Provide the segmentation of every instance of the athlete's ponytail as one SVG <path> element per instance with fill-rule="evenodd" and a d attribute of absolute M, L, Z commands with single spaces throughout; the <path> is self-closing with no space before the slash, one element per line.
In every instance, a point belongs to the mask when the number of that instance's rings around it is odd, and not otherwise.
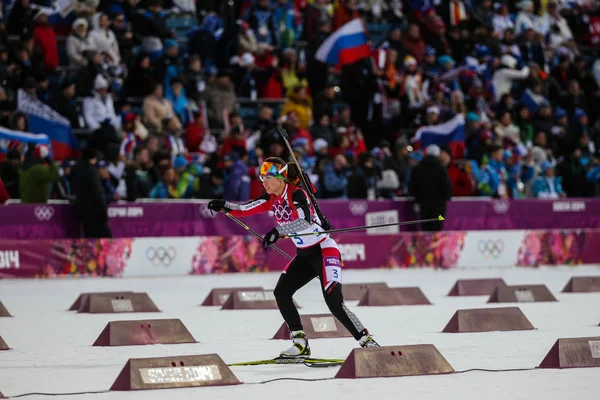
<path fill-rule="evenodd" d="M 298 185 L 300 178 L 300 170 L 296 164 L 292 162 L 286 163 L 282 158 L 278 157 L 270 157 L 265 160 L 265 162 L 270 162 L 282 168 L 283 166 L 287 165 L 287 176 L 285 180 L 287 184 Z"/>
<path fill-rule="evenodd" d="M 290 163 L 287 163 L 288 168 L 287 173 L 287 177 L 286 179 L 287 183 L 297 186 L 300 181 L 300 170 L 296 163 L 292 162 L 288 162 Z"/>

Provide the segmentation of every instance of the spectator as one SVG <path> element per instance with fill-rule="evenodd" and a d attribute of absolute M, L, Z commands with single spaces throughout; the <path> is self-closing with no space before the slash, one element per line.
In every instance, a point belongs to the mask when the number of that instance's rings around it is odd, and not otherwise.
<path fill-rule="evenodd" d="M 60 179 L 58 166 L 50 159 L 48 146 L 43 145 L 30 145 L 26 155 L 20 175 L 19 184 L 19 190 L 22 203 L 46 203 L 51 190 L 50 185 L 55 183 Z"/>
<path fill-rule="evenodd" d="M 303 25 L 304 29 L 303 33 L 306 40 L 311 42 L 317 39 L 319 35 L 319 28 L 326 24 L 330 24 L 330 18 L 327 9 L 328 0 L 315 0 L 307 6 L 304 12 L 304 20 Z"/>
<path fill-rule="evenodd" d="M 47 71 L 54 71 L 58 65 L 59 60 L 58 57 L 58 50 L 56 36 L 52 27 L 48 23 L 48 15 L 46 10 L 39 10 L 34 18 L 34 22 L 36 25 L 33 32 L 35 46 L 42 54 L 44 62 L 44 66 Z"/>
<path fill-rule="evenodd" d="M 307 129 L 309 128 L 312 121 L 312 100 L 308 94 L 307 95 L 306 87 L 302 85 L 297 85 L 287 94 L 281 114 L 286 115 L 293 112 L 296 116 L 302 128 Z"/>
<path fill-rule="evenodd" d="M 156 198 L 160 199 L 175 198 L 174 192 L 179 180 L 174 168 L 171 165 L 164 167 L 161 176 L 161 181 L 156 184 L 152 189 L 150 193 L 150 198 Z"/>
<path fill-rule="evenodd" d="M 541 43 L 537 40 L 536 33 L 533 29 L 526 29 L 522 35 L 521 44 L 518 48 L 524 63 L 528 64 L 532 63 L 536 63 L 540 68 L 545 69 L 547 65 L 546 58 L 543 47 L 542 47 Z"/>
<path fill-rule="evenodd" d="M 358 0 L 341 0 L 338 4 L 333 17 L 333 24 L 332 28 L 335 30 L 339 29 L 340 27 L 354 19 L 358 18 L 359 16 L 357 8 L 358 4 Z"/>
<path fill-rule="evenodd" d="M 553 0 L 548 2 L 545 14 L 540 18 L 540 24 L 538 31 L 543 37 L 548 37 L 547 41 L 551 48 L 556 48 L 568 40 L 572 39 L 573 35 L 565 19 L 560 15 L 556 1 Z"/>
<path fill-rule="evenodd" d="M 248 168 L 245 162 L 249 158 L 244 147 L 235 147 L 233 151 L 228 154 L 224 157 L 225 163 L 224 197 L 225 200 L 237 201 L 247 201 L 250 197 L 250 180 L 248 176 Z"/>
<path fill-rule="evenodd" d="M 72 171 L 72 167 L 75 165 L 76 161 L 70 158 L 66 158 L 61 164 L 59 171 L 60 179 L 56 184 L 53 189 L 53 197 L 65 200 L 74 201 L 75 199 L 72 193 L 72 177 L 71 173 Z"/>
<path fill-rule="evenodd" d="M 273 46 L 278 46 L 278 41 L 276 23 L 274 15 L 270 8 L 269 1 L 271 0 L 256 0 L 254 5 L 247 9 L 247 17 L 243 19 L 248 21 L 250 27 L 253 31 L 258 43 L 264 43 Z"/>
<path fill-rule="evenodd" d="M 533 186 L 534 197 L 539 198 L 554 199 L 566 196 L 562 189 L 561 180 L 559 177 L 555 176 L 554 166 L 548 161 L 544 161 L 541 165 L 541 170 L 543 175 L 537 177 Z"/>
<path fill-rule="evenodd" d="M 115 112 L 112 96 L 108 92 L 108 81 L 100 75 L 97 75 L 94 84 L 94 94 L 90 97 L 85 97 L 83 104 L 83 114 L 88 128 L 95 130 L 99 128 L 103 123 L 107 123 L 111 125 L 117 130 L 120 128 L 120 122 Z"/>
<path fill-rule="evenodd" d="M 315 119 L 316 123 L 312 125 L 311 130 L 311 135 L 315 142 L 320 139 L 325 141 L 326 145 L 330 147 L 334 144 L 335 140 L 335 133 L 330 124 L 330 120 L 328 114 L 322 114 Z"/>
<path fill-rule="evenodd" d="M 347 195 L 349 199 L 365 199 L 372 200 L 376 199 L 376 188 L 377 178 L 373 155 L 365 152 L 360 154 L 358 160 L 358 164 L 356 168 L 354 168 L 348 179 Z"/>
<path fill-rule="evenodd" d="M 91 30 L 89 34 L 89 39 L 90 47 L 105 56 L 108 64 L 115 66 L 119 65 L 121 61 L 119 46 L 115 34 L 109 29 L 110 21 L 105 13 L 98 13 L 93 18 L 93 25 L 94 29 Z"/>
<path fill-rule="evenodd" d="M 134 36 L 128 25 L 124 12 L 115 12 L 112 16 L 110 25 L 117 41 L 117 46 L 123 64 L 128 66 L 132 64 L 133 58 Z"/>
<path fill-rule="evenodd" d="M 504 31 L 507 29 L 514 29 L 514 24 L 509 14 L 509 10 L 508 5 L 500 3 L 497 11 L 494 15 L 492 20 L 493 28 L 495 35 L 500 38 L 504 36 Z"/>
<path fill-rule="evenodd" d="M 493 197 L 508 198 L 509 195 L 507 187 L 508 173 L 503 163 L 504 151 L 501 146 L 493 146 L 490 150 L 490 158 L 488 162 L 481 170 L 478 179 L 478 188 L 482 194 Z"/>
<path fill-rule="evenodd" d="M 150 159 L 148 149 L 141 145 L 134 147 L 133 154 L 133 160 L 127 164 L 125 172 L 125 179 L 127 191 L 127 201 L 134 201 L 140 198 L 149 198 L 151 189 L 154 185 L 153 182 L 153 178 L 149 171 L 152 169 L 152 160 Z"/>
<path fill-rule="evenodd" d="M 30 0 L 16 0 L 13 4 L 12 9 L 10 9 L 10 14 L 6 15 L 7 19 L 6 31 L 8 35 L 19 35 L 28 27 L 29 27 L 34 18 L 35 12 L 30 6 Z"/>
<path fill-rule="evenodd" d="M 188 59 L 187 64 L 182 74 L 181 79 L 185 89 L 186 96 L 196 102 L 204 101 L 204 95 L 206 88 L 206 80 L 202 72 L 202 66 L 200 58 L 196 55 L 191 55 Z"/>
<path fill-rule="evenodd" d="M 480 24 L 489 31 L 494 31 L 494 26 L 493 22 L 494 14 L 492 8 L 492 0 L 482 0 L 481 2 L 477 2 L 477 6 L 474 8 L 473 17 L 476 22 Z"/>
<path fill-rule="evenodd" d="M 530 0 L 521 0 L 516 6 L 521 10 L 517 15 L 515 23 L 515 34 L 518 36 L 527 31 L 535 29 L 538 25 L 538 18 L 534 11 L 534 2 Z"/>
<path fill-rule="evenodd" d="M 20 199 L 20 175 L 19 171 L 21 167 L 22 159 L 20 151 L 15 148 L 11 148 L 8 152 L 5 159 L 0 164 L 0 178 L 11 199 Z"/>
<path fill-rule="evenodd" d="M 89 60 L 85 57 L 84 52 L 89 49 L 93 48 L 88 38 L 88 22 L 83 18 L 77 18 L 72 25 L 72 30 L 66 41 L 66 50 L 69 61 L 69 66 L 73 68 L 78 68 L 85 67 L 88 63 Z"/>
<path fill-rule="evenodd" d="M 330 161 L 324 167 L 322 175 L 319 180 L 321 182 L 322 198 L 330 198 L 343 199 L 347 198 L 348 180 L 347 176 L 348 162 L 345 156 L 341 154 L 338 154 Z"/>
<path fill-rule="evenodd" d="M 61 92 L 57 99 L 53 103 L 55 110 L 64 117 L 68 119 L 72 128 L 75 129 L 81 129 L 85 127 L 85 121 L 83 117 L 83 111 L 81 106 L 75 98 L 76 91 L 76 87 L 74 82 L 67 78 L 66 78 L 61 82 L 60 89 L 61 87 Z"/>
<path fill-rule="evenodd" d="M 426 45 L 421 36 L 419 25 L 414 23 L 409 26 L 407 36 L 404 38 L 403 43 L 404 46 L 407 50 L 414 58 L 419 65 L 423 61 L 425 53 Z"/>
<path fill-rule="evenodd" d="M 501 66 L 494 72 L 492 80 L 493 88 L 496 101 L 499 101 L 503 95 L 510 92 L 514 80 L 522 80 L 528 77 L 530 73 L 529 67 L 524 67 L 519 70 L 516 69 L 518 61 L 512 55 L 504 54 L 500 60 Z"/>
<path fill-rule="evenodd" d="M 436 218 L 441 215 L 445 215 L 447 201 L 452 197 L 452 185 L 449 178 L 448 173 L 439 159 L 441 151 L 438 145 L 429 145 L 426 150 L 426 154 L 421 161 L 412 171 L 409 186 L 409 191 L 414 197 L 416 202 L 419 206 L 421 219 L 425 219 Z M 421 227 L 423 231 L 439 231 L 443 230 L 443 221 L 421 223 Z"/>
<path fill-rule="evenodd" d="M 255 53 L 258 48 L 258 44 L 254 33 L 247 21 L 239 20 L 238 24 L 240 28 L 237 40 L 238 48 L 239 53 Z"/>
<path fill-rule="evenodd" d="M 169 101 L 164 97 L 162 84 L 156 83 L 151 93 L 151 94 L 144 98 L 143 106 L 144 122 L 147 128 L 161 134 L 166 127 L 169 131 L 180 130 L 182 126 Z"/>
<path fill-rule="evenodd" d="M 200 111 L 195 111 L 193 114 L 193 119 L 188 124 L 186 129 L 185 140 L 186 148 L 192 153 L 200 151 L 200 146 L 207 131 L 205 126 L 204 117 Z"/>
<path fill-rule="evenodd" d="M 149 56 L 141 53 L 136 59 L 134 64 L 129 73 L 123 87 L 123 95 L 126 97 L 136 97 L 134 98 L 144 97 L 150 94 L 152 89 L 157 82 L 152 71 L 152 64 Z"/>
<path fill-rule="evenodd" d="M 72 171 L 72 191 L 75 198 L 74 204 L 76 212 L 82 224 L 83 231 L 85 238 L 112 238 L 112 233 L 108 223 L 108 212 L 106 199 L 103 186 L 96 166 L 97 158 L 95 151 L 88 149 L 83 149 L 82 154 L 82 159 L 76 163 Z"/>
<path fill-rule="evenodd" d="M 103 160 L 97 162 L 96 167 L 97 167 L 101 182 L 106 203 L 108 204 L 119 200 L 120 197 L 111 179 L 111 175 L 108 169 L 109 163 Z"/>
<path fill-rule="evenodd" d="M 224 175 L 222 170 L 216 169 L 207 174 L 203 174 L 200 178 L 199 183 L 199 189 L 197 197 L 200 199 L 217 199 L 223 197 L 223 189 Z"/>
<path fill-rule="evenodd" d="M 102 63 L 102 59 L 100 54 L 94 50 L 84 50 L 84 57 L 88 60 L 87 65 L 80 68 L 76 73 L 75 80 L 78 97 L 85 97 L 90 96 L 93 92 L 97 76 L 102 75 L 104 80 L 104 68 Z"/>
<path fill-rule="evenodd" d="M 439 158 L 441 163 L 447 170 L 452 187 L 452 196 L 454 197 L 471 196 L 474 192 L 474 186 L 470 176 L 466 169 L 465 163 L 458 163 L 457 160 L 453 160 L 452 153 L 449 147 L 445 146 L 441 148 L 441 150 Z"/>
<path fill-rule="evenodd" d="M 184 125 L 189 121 L 188 113 L 190 109 L 190 103 L 186 95 L 185 90 L 181 81 L 178 77 L 171 80 L 171 90 L 167 98 L 170 102 L 174 111 L 178 118 Z"/>
<path fill-rule="evenodd" d="M 209 126 L 213 129 L 223 129 L 224 127 L 225 115 L 231 113 L 235 110 L 237 103 L 237 99 L 234 88 L 226 71 L 221 70 L 218 74 L 215 82 L 211 82 L 207 87 L 205 97 L 206 97 Z"/>

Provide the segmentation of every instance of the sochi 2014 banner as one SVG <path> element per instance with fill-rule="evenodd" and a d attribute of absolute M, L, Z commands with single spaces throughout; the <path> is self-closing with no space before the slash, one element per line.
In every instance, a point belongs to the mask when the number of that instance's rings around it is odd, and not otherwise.
<path fill-rule="evenodd" d="M 125 276 L 181 275 L 244 272 L 281 271 L 289 260 L 272 250 L 264 251 L 259 240 L 251 236 L 238 236 L 222 237 L 205 236 L 200 237 L 89 239 L 31 240 L 0 240 L 0 277 Z M 388 268 L 471 268 L 478 269 L 522 266 L 600 264 L 600 252 L 596 251 L 600 243 L 600 230 L 557 230 L 551 231 L 486 231 L 386 234 L 379 235 L 357 234 L 341 234 L 336 237 L 343 258 L 343 269 Z M 282 240 L 276 244 L 290 255 L 295 255 L 295 249 L 290 240 Z"/>

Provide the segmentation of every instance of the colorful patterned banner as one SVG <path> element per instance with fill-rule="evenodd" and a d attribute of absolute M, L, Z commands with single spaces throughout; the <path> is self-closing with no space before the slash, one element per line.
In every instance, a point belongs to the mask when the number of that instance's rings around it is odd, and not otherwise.
<path fill-rule="evenodd" d="M 0 244 L 0 277 L 114 276 L 203 274 L 237 272 L 281 271 L 288 262 L 284 257 L 271 250 L 265 252 L 258 240 L 250 236 L 212 237 L 205 236 L 184 238 L 130 238 L 90 240 L 86 239 L 68 239 L 27 241 L 3 240 Z M 476 232 L 406 233 L 391 235 L 343 234 L 336 236 L 341 252 L 345 269 L 388 268 L 478 268 L 526 266 L 600 264 L 600 230 L 565 231 L 494 231 Z M 293 256 L 295 249 L 290 240 L 277 243 L 284 250 Z"/>

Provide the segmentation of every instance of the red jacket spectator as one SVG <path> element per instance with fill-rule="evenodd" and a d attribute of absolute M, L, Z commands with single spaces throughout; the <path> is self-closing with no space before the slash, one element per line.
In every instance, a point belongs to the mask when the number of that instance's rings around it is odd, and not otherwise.
<path fill-rule="evenodd" d="M 264 53 L 256 55 L 255 62 L 256 66 L 265 73 L 265 79 L 257 82 L 258 94 L 258 98 L 279 99 L 283 98 L 283 87 L 281 73 L 279 66 L 279 61 L 278 57 L 274 56 L 270 53 L 265 51 Z"/>
<path fill-rule="evenodd" d="M 34 30 L 34 45 L 43 55 L 45 68 L 49 71 L 55 70 L 58 66 L 59 60 L 56 36 L 54 30 L 48 23 L 48 17 L 44 11 L 39 11 L 35 16 L 34 20 L 37 24 Z"/>
<path fill-rule="evenodd" d="M 338 6 L 334 14 L 333 19 L 333 31 L 338 29 L 345 24 L 356 18 L 360 18 L 356 7 L 357 0 L 343 0 L 338 3 Z"/>
<path fill-rule="evenodd" d="M 10 195 L 8 193 L 4 184 L 2 180 L 0 180 L 0 204 L 2 204 L 6 202 L 6 201 L 10 199 Z"/>
<path fill-rule="evenodd" d="M 447 170 L 450 180 L 452 184 L 452 196 L 456 197 L 463 196 L 461 197 L 473 195 L 474 191 L 473 184 L 467 171 L 463 168 L 458 166 L 455 162 L 451 162 Z"/>
<path fill-rule="evenodd" d="M 204 124 L 204 120 L 202 114 L 198 112 L 195 115 L 195 119 L 189 123 L 186 129 L 185 137 L 185 141 L 188 151 L 193 153 L 198 152 L 206 131 Z"/>

